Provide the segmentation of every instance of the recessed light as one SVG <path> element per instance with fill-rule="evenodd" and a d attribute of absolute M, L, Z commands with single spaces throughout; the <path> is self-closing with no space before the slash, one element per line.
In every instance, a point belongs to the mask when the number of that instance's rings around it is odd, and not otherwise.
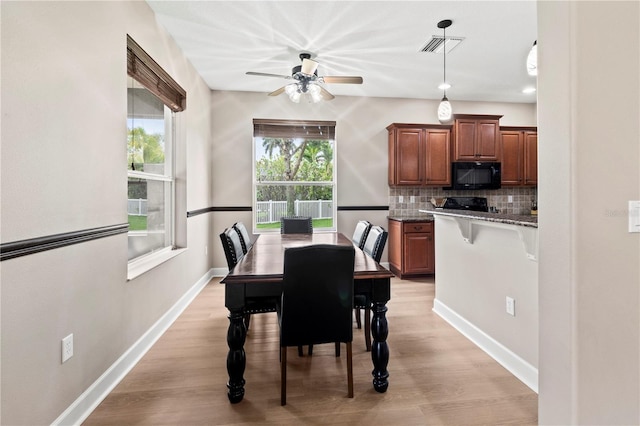
<path fill-rule="evenodd" d="M 531 94 L 536 92 L 536 88 L 532 87 L 527 87 L 522 90 L 522 93 L 527 94 Z"/>

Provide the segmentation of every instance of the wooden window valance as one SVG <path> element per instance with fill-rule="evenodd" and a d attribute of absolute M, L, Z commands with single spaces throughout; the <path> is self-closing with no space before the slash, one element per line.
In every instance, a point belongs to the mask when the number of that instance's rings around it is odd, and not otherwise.
<path fill-rule="evenodd" d="M 178 112 L 186 109 L 186 91 L 154 60 L 127 34 L 127 69 L 128 75 L 132 77 L 155 95 L 173 111 Z"/>
<path fill-rule="evenodd" d="M 271 138 L 295 138 L 315 140 L 335 140 L 335 121 L 316 121 L 294 120 L 277 120 L 253 119 L 254 129 L 254 137 Z"/>

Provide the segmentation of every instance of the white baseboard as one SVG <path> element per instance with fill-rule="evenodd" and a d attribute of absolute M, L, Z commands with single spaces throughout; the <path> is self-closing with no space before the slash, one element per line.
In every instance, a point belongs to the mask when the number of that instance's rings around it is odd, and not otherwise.
<path fill-rule="evenodd" d="M 80 425 L 131 370 L 189 305 L 213 277 L 213 270 L 210 270 L 200 279 L 139 339 L 86 390 L 54 421 L 52 425 Z"/>
<path fill-rule="evenodd" d="M 535 392 L 538 393 L 538 369 L 534 367 L 477 327 L 458 314 L 436 298 L 434 301 L 433 311 L 441 317 L 471 341 L 484 351 L 505 368 Z"/>
<path fill-rule="evenodd" d="M 229 269 L 225 267 L 226 268 L 212 268 L 212 276 L 215 277 L 224 277 L 229 273 Z"/>

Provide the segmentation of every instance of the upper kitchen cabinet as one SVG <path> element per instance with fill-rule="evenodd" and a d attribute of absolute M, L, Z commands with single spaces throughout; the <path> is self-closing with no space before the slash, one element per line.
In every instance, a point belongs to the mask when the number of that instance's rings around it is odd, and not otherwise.
<path fill-rule="evenodd" d="M 500 115 L 476 115 L 454 114 L 454 120 L 452 138 L 453 136 L 453 161 L 499 161 L 500 155 L 499 124 Z"/>
<path fill-rule="evenodd" d="M 388 179 L 389 186 L 447 186 L 451 184 L 450 126 L 418 124 L 403 124 L 393 123 L 387 127 L 389 140 L 389 156 Z"/>
<path fill-rule="evenodd" d="M 502 165 L 502 186 L 537 186 L 537 127 L 500 127 L 500 136 L 502 155 L 501 161 Z"/>

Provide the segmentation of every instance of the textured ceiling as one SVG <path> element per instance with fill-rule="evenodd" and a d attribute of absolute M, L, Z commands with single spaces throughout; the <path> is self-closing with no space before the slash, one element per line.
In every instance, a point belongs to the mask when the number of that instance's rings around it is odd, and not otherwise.
<path fill-rule="evenodd" d="M 245 75 L 246 70 L 290 76 L 292 67 L 300 64 L 299 52 L 308 52 L 319 62 L 318 75 L 355 75 L 364 77 L 363 85 L 325 84 L 325 88 L 335 95 L 429 99 L 440 99 L 443 92 L 437 88 L 443 79 L 443 55 L 419 51 L 433 35 L 442 36 L 442 30 L 436 27 L 439 20 L 450 19 L 454 22 L 447 30 L 447 36 L 464 37 L 464 41 L 447 54 L 447 79 L 452 87 L 446 92 L 450 100 L 513 102 L 535 103 L 535 94 L 523 95 L 522 88 L 536 86 L 536 79 L 527 75 L 525 65 L 526 56 L 536 38 L 536 1 L 257 1 L 148 1 L 159 21 L 173 37 L 211 89 L 270 93 L 288 83 L 285 79 Z"/>

